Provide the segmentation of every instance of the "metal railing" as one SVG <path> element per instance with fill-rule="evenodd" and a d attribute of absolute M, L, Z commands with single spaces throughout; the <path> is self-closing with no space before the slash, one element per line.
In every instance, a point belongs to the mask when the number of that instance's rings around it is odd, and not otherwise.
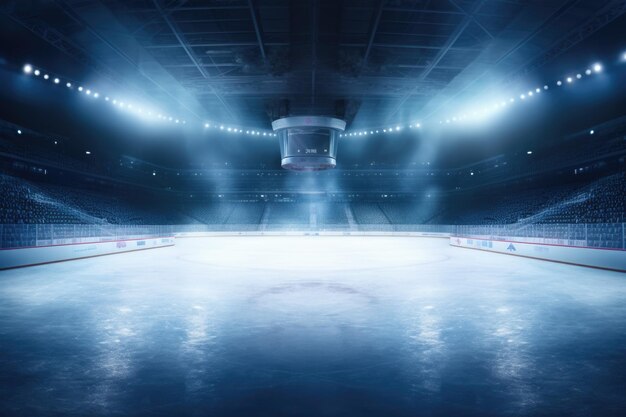
<path fill-rule="evenodd" d="M 337 232 L 391 232 L 436 233 L 460 236 L 507 240 L 516 239 L 535 243 L 558 244 L 574 246 L 626 249 L 625 223 L 601 223 L 596 224 L 521 224 L 499 225 L 424 225 L 417 224 L 403 225 L 375 224 L 343 225 L 343 224 L 312 227 L 306 224 L 242 224 L 238 225 L 223 224 L 209 225 L 199 224 L 177 225 L 127 225 L 39 224 L 0 224 L 0 248 L 16 248 L 92 242 L 101 242 L 127 239 L 172 236 L 178 233 L 243 232 L 296 232 L 311 233 L 328 231 Z"/>

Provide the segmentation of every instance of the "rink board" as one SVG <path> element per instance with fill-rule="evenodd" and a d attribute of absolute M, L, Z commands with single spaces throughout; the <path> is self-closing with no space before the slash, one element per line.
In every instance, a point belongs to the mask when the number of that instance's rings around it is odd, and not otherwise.
<path fill-rule="evenodd" d="M 344 231 L 232 231 L 188 232 L 179 232 L 175 233 L 175 238 L 208 237 L 231 236 L 385 236 L 390 237 L 394 236 L 419 237 L 448 238 L 451 233 L 419 232 L 385 231 L 349 231 Z"/>
<path fill-rule="evenodd" d="M 547 244 L 524 242 L 513 240 L 496 240 L 450 236 L 450 246 L 467 248 L 518 256 L 571 264 L 626 272 L 626 251 L 622 249 L 597 248 L 551 244 Z"/>
<path fill-rule="evenodd" d="M 164 237 L 127 239 L 110 241 L 99 241 L 72 243 L 20 248 L 0 249 L 0 270 L 19 267 L 39 265 L 76 259 L 106 255 L 171 246 L 175 245 L 175 238 L 172 236 Z"/>

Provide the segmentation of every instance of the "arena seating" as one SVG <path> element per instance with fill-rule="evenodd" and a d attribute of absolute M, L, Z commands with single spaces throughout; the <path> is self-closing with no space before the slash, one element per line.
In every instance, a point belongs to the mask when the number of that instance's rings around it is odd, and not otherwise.
<path fill-rule="evenodd" d="M 354 215 L 356 221 L 360 224 L 390 224 L 390 222 L 380 207 L 378 203 L 352 203 L 351 208 Z"/>
<path fill-rule="evenodd" d="M 264 222 L 270 225 L 293 225 L 303 227 L 348 227 L 348 214 L 352 215 L 357 224 L 403 225 L 410 224 L 541 224 L 620 223 L 625 221 L 626 174 L 620 173 L 587 182 L 546 187 L 527 187 L 508 192 L 506 188 L 492 189 L 488 187 L 481 192 L 453 194 L 421 201 L 391 200 L 380 202 L 295 202 L 233 201 L 229 202 L 193 201 L 179 201 L 173 200 L 152 202 L 134 199 L 113 190 L 94 191 L 27 180 L 9 175 L 0 175 L 0 224 L 167 224 L 258 225 Z"/>

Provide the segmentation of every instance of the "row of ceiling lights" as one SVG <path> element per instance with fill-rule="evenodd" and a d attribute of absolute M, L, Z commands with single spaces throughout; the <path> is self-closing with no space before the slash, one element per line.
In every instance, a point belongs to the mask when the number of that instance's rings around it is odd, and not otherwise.
<path fill-rule="evenodd" d="M 468 120 L 474 120 L 485 117 L 509 106 L 519 101 L 526 101 L 550 89 L 550 84 L 544 84 L 543 87 L 537 87 L 513 96 L 507 99 L 497 102 L 490 106 L 484 107 L 479 111 L 465 112 L 444 120 L 440 120 L 438 124 L 447 124 L 461 122 Z M 581 80 L 584 75 L 589 76 L 603 72 L 603 66 L 599 63 L 595 63 L 591 68 L 587 68 L 583 73 L 577 73 L 576 75 L 568 76 L 564 79 L 566 81 L 558 80 L 553 84 L 559 88 L 565 84 L 572 84 L 577 80 Z"/>
<path fill-rule="evenodd" d="M 165 122 L 170 122 L 174 124 L 187 124 L 186 120 L 169 115 L 156 111 L 148 110 L 134 104 L 113 98 L 81 85 L 76 86 L 72 81 L 64 81 L 67 88 L 83 93 L 91 98 L 96 99 L 103 97 L 104 101 L 108 102 L 123 110 L 137 114 L 138 116 L 161 120 Z M 245 133 L 249 135 L 264 136 L 277 136 L 270 131 L 258 129 L 243 129 L 239 127 L 227 126 L 223 124 L 215 124 L 204 122 L 204 129 L 216 128 L 216 129 L 234 133 Z M 39 69 L 35 68 L 30 64 L 23 65 L 23 72 L 28 75 L 33 75 L 37 77 L 41 77 L 45 80 L 51 80 L 55 85 L 63 84 L 60 78 L 51 76 Z"/>
<path fill-rule="evenodd" d="M 547 84 L 510 97 L 508 100 L 503 100 L 483 108 L 479 111 L 465 112 L 450 118 L 439 120 L 440 125 L 462 122 L 482 118 L 509 106 L 519 101 L 525 101 L 550 89 L 550 85 Z M 150 117 L 177 124 L 187 124 L 184 120 L 157 112 L 147 111 L 138 106 L 105 96 L 104 100 L 110 102 L 122 109 L 128 110 L 144 117 Z M 418 129 L 422 127 L 421 123 L 417 122 L 409 125 L 398 125 L 390 127 L 352 131 L 346 131 L 338 136 L 343 137 L 364 136 L 378 134 L 396 133 L 406 128 L 413 129 Z M 204 130 L 215 129 L 232 133 L 246 134 L 253 136 L 266 136 L 273 137 L 278 136 L 271 131 L 259 129 L 247 129 L 225 125 L 226 124 L 204 122 Z M 583 72 L 562 79 L 554 83 L 558 88 L 565 84 L 571 84 L 583 78 Z M 590 76 L 594 73 L 602 73 L 603 67 L 601 63 L 595 63 L 592 67 L 585 70 L 584 74 Z M 99 93 L 79 85 L 78 91 L 96 99 L 100 97 Z M 23 66 L 24 73 L 42 76 L 41 70 L 33 68 L 29 63 Z M 60 84 L 61 80 L 57 77 L 52 78 L 49 74 L 43 72 L 43 78 L 47 80 L 52 79 L 53 84 Z M 67 88 L 73 88 L 73 83 L 69 81 L 65 83 Z M 622 61 L 626 61 L 626 52 L 622 57 Z"/>
<path fill-rule="evenodd" d="M 512 95 L 506 100 L 502 100 L 495 103 L 491 106 L 484 107 L 479 111 L 468 111 L 449 118 L 439 120 L 438 125 L 444 125 L 474 120 L 478 120 L 505 108 L 517 102 L 524 102 L 550 89 L 550 84 L 544 84 L 543 87 L 537 87 L 526 92 L 522 92 L 518 95 Z M 339 136 L 345 137 L 364 136 L 375 134 L 395 133 L 406 128 L 413 129 L 417 129 L 422 127 L 422 123 L 416 123 L 407 125 L 399 125 L 389 128 L 381 128 L 352 131 L 347 131 Z M 557 80 L 553 85 L 560 87 L 565 85 L 572 84 L 577 80 L 581 80 L 585 75 L 589 76 L 603 72 L 604 69 L 602 63 L 596 63 L 582 72 L 568 76 L 561 80 Z M 621 62 L 626 62 L 626 53 L 622 53 Z"/>

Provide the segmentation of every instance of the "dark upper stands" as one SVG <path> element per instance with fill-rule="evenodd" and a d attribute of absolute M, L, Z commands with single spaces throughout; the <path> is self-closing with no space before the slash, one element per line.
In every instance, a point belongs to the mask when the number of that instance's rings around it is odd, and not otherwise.
<path fill-rule="evenodd" d="M 118 195 L 113 191 L 106 193 L 30 181 L 7 175 L 0 175 L 0 224 L 34 223 L 45 224 L 206 224 L 254 225 L 263 224 L 312 226 L 316 227 L 349 225 L 349 216 L 358 224 L 486 224 L 537 223 L 617 223 L 625 221 L 626 175 L 621 173 L 584 183 L 524 189 L 508 192 L 504 189 L 494 193 L 490 190 L 470 195 L 440 195 L 420 201 L 401 201 L 368 202 L 356 201 L 340 203 L 334 202 L 238 202 L 170 201 L 166 203 L 156 200 L 138 202 Z"/>

